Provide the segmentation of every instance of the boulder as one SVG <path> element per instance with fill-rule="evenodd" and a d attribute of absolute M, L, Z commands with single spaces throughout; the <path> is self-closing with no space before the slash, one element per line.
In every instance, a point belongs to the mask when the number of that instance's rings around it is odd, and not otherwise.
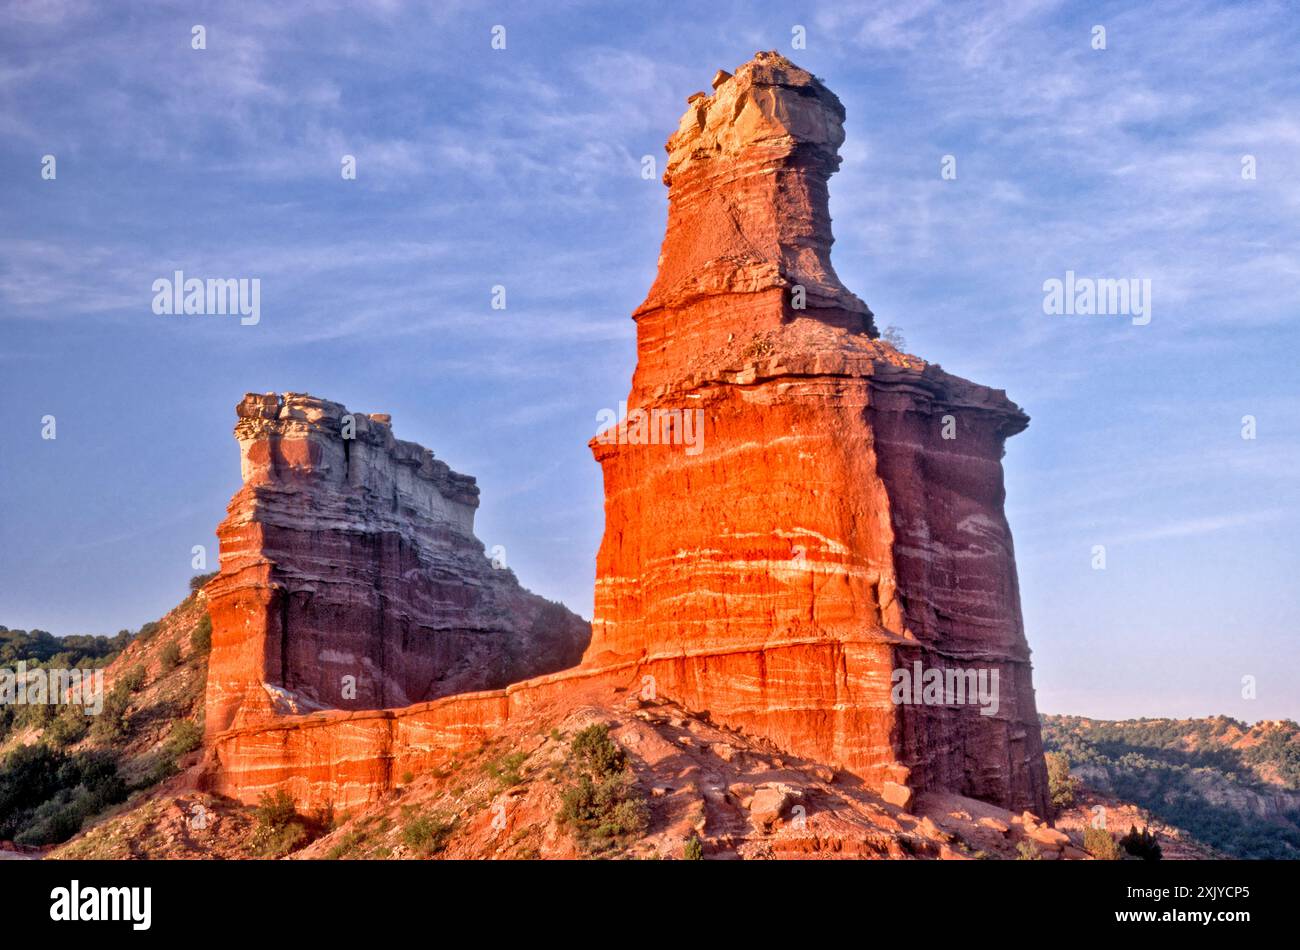
<path fill-rule="evenodd" d="M 802 791 L 784 783 L 769 782 L 758 785 L 748 803 L 751 820 L 759 827 L 765 830 L 771 830 L 775 824 L 785 817 L 790 808 L 804 799 Z"/>
<path fill-rule="evenodd" d="M 888 803 L 904 811 L 908 810 L 912 805 L 914 794 L 911 788 L 892 781 L 884 781 L 881 792 L 882 798 Z"/>

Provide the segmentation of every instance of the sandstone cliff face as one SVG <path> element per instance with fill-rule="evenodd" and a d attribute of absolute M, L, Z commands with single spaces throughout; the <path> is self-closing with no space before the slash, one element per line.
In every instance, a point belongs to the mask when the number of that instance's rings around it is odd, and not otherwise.
<path fill-rule="evenodd" d="M 387 416 L 351 414 L 341 405 L 303 394 L 248 394 L 237 408 L 243 484 L 219 529 L 222 571 L 207 589 L 213 623 L 213 644 L 207 691 L 207 728 L 210 735 L 275 715 L 326 709 L 369 709 L 403 706 L 456 693 L 493 688 L 577 664 L 589 636 L 589 626 L 578 616 L 521 588 L 509 570 L 494 568 L 472 530 L 479 492 L 472 478 L 456 473 L 417 444 L 394 439 Z"/>
<path fill-rule="evenodd" d="M 638 358 L 626 421 L 591 441 L 606 482 L 606 531 L 598 556 L 595 620 L 584 668 L 630 663 L 666 696 L 763 735 L 794 752 L 842 766 L 893 792 L 944 788 L 1018 809 L 1050 812 L 1009 528 L 1003 514 L 1002 444 L 1029 420 L 1003 393 L 962 380 L 877 340 L 869 309 L 843 287 L 831 266 L 827 179 L 838 166 L 844 113 L 837 99 L 813 77 L 776 54 L 760 54 L 706 96 L 696 95 L 668 147 L 669 221 L 656 282 L 637 313 Z M 997 677 L 996 703 L 896 701 L 894 671 L 917 669 Z M 694 443 L 673 436 L 686 415 L 695 420 Z M 661 420 L 663 438 L 646 439 L 646 420 Z"/>

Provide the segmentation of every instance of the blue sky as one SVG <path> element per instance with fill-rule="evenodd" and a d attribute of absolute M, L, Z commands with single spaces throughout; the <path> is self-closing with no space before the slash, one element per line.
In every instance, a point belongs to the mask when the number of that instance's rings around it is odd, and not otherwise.
<path fill-rule="evenodd" d="M 595 551 L 603 528 L 601 478 L 586 446 L 599 412 L 625 397 L 634 360 L 632 312 L 651 283 L 667 210 L 664 186 L 640 177 L 642 155 L 657 157 L 692 93 L 762 49 L 779 49 L 824 79 L 848 109 L 843 167 L 831 183 L 838 274 L 918 355 L 1009 393 L 1033 418 L 1006 452 L 1008 502 L 1041 710 L 1110 717 L 1227 714 L 1246 719 L 1300 717 L 1300 557 L 1300 390 L 1295 383 L 1300 341 L 1300 14 L 1285 4 L 797 4 L 354 4 L 138 3 L 18 2 L 0 7 L 0 489 L 0 624 L 65 632 L 111 632 L 159 617 L 183 595 L 195 543 L 217 550 L 213 530 L 240 481 L 232 408 L 245 391 L 304 390 L 367 412 L 391 412 L 398 437 L 416 440 L 481 483 L 480 539 L 503 546 L 523 584 L 589 615 Z M 193 276 L 260 277 L 262 321 L 153 315 L 151 283 L 178 268 Z M 1152 280 L 1152 319 L 1044 315 L 1042 283 L 1065 274 Z M 957 180 L 940 179 L 941 156 L 956 156 Z M 357 180 L 340 177 L 342 155 L 357 156 Z M 192 25 L 206 26 L 206 50 L 190 49 Z M 40 439 L 43 415 L 57 417 L 57 439 Z M 490 309 L 495 284 L 507 287 L 507 310 Z M 1257 677 L 1257 699 L 1241 698 L 1241 676 Z M 1092 546 L 1106 545 L 1107 569 L 1092 570 Z M 43 155 L 56 156 L 57 179 L 41 180 Z M 491 27 L 506 26 L 506 50 L 491 49 Z M 1241 439 L 1242 416 L 1256 416 L 1257 439 Z M 1242 155 L 1255 156 L 1257 179 L 1242 180 Z M 1106 50 L 1091 49 L 1092 26 L 1106 27 Z M 805 27 L 806 49 L 791 49 L 794 25 Z"/>

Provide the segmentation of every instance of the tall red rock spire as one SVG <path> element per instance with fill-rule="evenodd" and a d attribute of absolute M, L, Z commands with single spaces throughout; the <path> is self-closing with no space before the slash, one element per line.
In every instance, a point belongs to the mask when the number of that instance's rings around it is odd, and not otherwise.
<path fill-rule="evenodd" d="M 875 337 L 870 309 L 841 283 L 829 261 L 832 239 L 827 180 L 839 167 L 845 112 L 837 97 L 812 75 L 775 53 L 760 53 L 733 75 L 719 72 L 713 95 L 693 94 L 679 126 L 666 145 L 668 160 L 663 182 L 669 187 L 669 219 L 656 279 L 645 302 L 636 310 L 639 356 L 633 396 L 666 381 L 700 355 L 724 349 L 728 340 L 778 328 L 796 314 Z"/>
<path fill-rule="evenodd" d="M 1010 531 L 1003 513 L 1002 444 L 1029 420 L 1003 393 L 963 380 L 877 339 L 870 310 L 841 283 L 831 266 L 827 179 L 838 168 L 845 110 L 818 80 L 776 53 L 761 53 L 730 76 L 720 72 L 713 96 L 695 95 L 668 147 L 669 222 L 654 286 L 637 313 L 638 361 L 629 398 L 629 418 L 591 441 L 605 479 L 606 530 L 598 556 L 593 638 L 583 666 L 634 664 L 652 687 L 723 722 L 767 736 L 790 751 L 841 765 L 903 799 L 913 790 L 943 788 L 1047 815 L 1046 780 Z M 984 683 L 985 701 L 954 689 Z M 952 692 L 925 690 L 937 675 Z"/>

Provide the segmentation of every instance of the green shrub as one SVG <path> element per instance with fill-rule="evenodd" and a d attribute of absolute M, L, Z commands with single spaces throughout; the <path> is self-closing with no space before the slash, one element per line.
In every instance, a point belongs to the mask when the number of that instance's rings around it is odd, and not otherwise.
<path fill-rule="evenodd" d="M 403 828 L 402 835 L 404 843 L 413 850 L 424 855 L 432 855 L 445 850 L 454 829 L 454 821 L 442 821 L 433 816 L 425 815 L 412 818 Z"/>
<path fill-rule="evenodd" d="M 507 788 L 522 784 L 524 780 L 521 769 L 528 757 L 527 753 L 519 752 L 499 756 L 489 761 L 484 767 L 485 772 L 497 781 L 500 787 Z"/>
<path fill-rule="evenodd" d="M 83 801 L 65 790 L 41 805 L 32 815 L 27 825 L 13 838 L 18 845 L 37 847 L 64 842 L 79 832 L 85 820 L 91 813 Z"/>
<path fill-rule="evenodd" d="M 598 853 L 615 847 L 643 833 L 648 824 L 648 809 L 630 773 L 624 751 L 610 738 L 607 726 L 600 724 L 583 729 L 572 739 L 567 764 L 569 772 L 577 780 L 563 791 L 558 821 L 571 830 L 581 848 L 591 853 Z"/>
<path fill-rule="evenodd" d="M 202 732 L 198 725 L 192 721 L 187 719 L 177 720 L 169 734 L 165 747 L 166 752 L 174 758 L 179 758 L 200 747 L 202 740 Z"/>
<path fill-rule="evenodd" d="M 109 691 L 104 700 L 103 707 L 91 728 L 91 737 L 101 744 L 111 744 L 119 742 L 130 733 L 130 719 L 128 713 L 131 695 L 126 683 L 120 682 Z"/>
<path fill-rule="evenodd" d="M 157 753 L 148 772 L 136 784 L 135 788 L 147 788 L 166 780 L 180 772 L 178 760 L 201 745 L 202 739 L 202 730 L 199 725 L 189 719 L 181 719 L 174 723 L 168 735 L 167 739 Z"/>
<path fill-rule="evenodd" d="M 157 621 L 152 621 L 143 625 L 140 629 L 135 639 L 142 643 L 147 643 L 156 635 L 161 628 Z"/>
<path fill-rule="evenodd" d="M 18 707 L 14 721 L 15 726 L 19 728 L 28 728 L 45 729 L 50 725 L 55 717 L 55 710 L 53 706 L 47 703 L 36 703 Z"/>
<path fill-rule="evenodd" d="M 325 860 L 339 860 L 353 852 L 364 839 L 364 833 L 358 829 L 353 829 L 346 833 L 338 842 L 334 844 L 324 856 Z"/>
<path fill-rule="evenodd" d="M 143 688 L 147 680 L 147 675 L 146 670 L 143 664 L 137 664 L 125 673 L 118 681 L 127 691 L 132 693 L 137 692 Z"/>
<path fill-rule="evenodd" d="M 212 628 L 211 616 L 205 612 L 191 634 L 191 645 L 195 655 L 207 654 L 211 650 Z"/>
<path fill-rule="evenodd" d="M 15 749 L 0 766 L 0 838 L 9 838 L 25 845 L 44 845 L 60 843 L 77 833 L 86 819 L 126 798 L 127 790 L 118 773 L 116 761 L 111 754 L 99 751 L 69 755 L 41 743 Z"/>
<path fill-rule="evenodd" d="M 18 825 L 18 818 L 23 811 L 37 806 L 52 795 L 61 787 L 60 770 L 68 760 L 67 756 L 41 743 L 28 746 L 21 746 L 11 752 L 0 767 L 0 838 L 12 838 Z"/>
<path fill-rule="evenodd" d="M 85 789 L 92 808 L 95 812 L 125 799 L 127 790 L 119 774 L 116 757 L 111 753 L 101 750 L 79 754 L 73 758 L 72 764 L 76 771 L 77 783 Z"/>
<path fill-rule="evenodd" d="M 703 845 L 701 839 L 695 834 L 684 843 L 683 856 L 685 860 L 703 860 Z"/>
<path fill-rule="evenodd" d="M 1050 752 L 1045 755 L 1048 776 L 1049 790 L 1052 804 L 1058 808 L 1070 807 L 1074 802 L 1079 782 L 1070 775 L 1070 764 L 1068 756 L 1062 752 Z"/>
<path fill-rule="evenodd" d="M 1017 847 L 1017 860 L 1042 860 L 1042 856 L 1037 847 L 1027 840 L 1021 840 Z"/>
<path fill-rule="evenodd" d="M 166 644 L 163 648 L 160 654 L 160 668 L 162 673 L 168 673 L 175 669 L 180 663 L 181 651 L 178 642 L 173 641 Z"/>
<path fill-rule="evenodd" d="M 263 793 L 259 798 L 259 803 L 255 810 L 255 817 L 259 825 L 277 830 L 297 818 L 296 805 L 291 795 L 285 789 L 279 789 L 274 792 Z"/>
<path fill-rule="evenodd" d="M 608 725 L 596 724 L 582 730 L 576 734 L 571 744 L 571 757 L 578 766 L 598 776 L 607 776 L 620 773 L 626 768 L 626 757 L 624 752 L 609 736 Z"/>
<path fill-rule="evenodd" d="M 46 729 L 44 738 L 56 748 L 66 748 L 75 744 L 85 737 L 90 730 L 91 718 L 80 705 L 67 705 L 62 708 Z"/>
<path fill-rule="evenodd" d="M 189 581 L 189 588 L 192 594 L 196 593 L 218 575 L 219 571 L 211 572 L 191 577 Z"/>
<path fill-rule="evenodd" d="M 1113 835 L 1104 829 L 1090 826 L 1085 829 L 1084 836 L 1084 847 L 1096 860 L 1119 860 L 1123 858 L 1123 852 Z"/>
<path fill-rule="evenodd" d="M 1147 827 L 1140 832 L 1131 824 L 1129 832 L 1120 839 L 1119 844 L 1129 855 L 1146 860 L 1162 860 L 1162 850 L 1155 836 Z"/>
<path fill-rule="evenodd" d="M 307 829 L 297 813 L 293 798 L 282 788 L 273 793 L 263 793 L 255 810 L 255 829 L 253 838 L 254 844 L 264 857 L 281 857 L 302 846 L 307 840 Z"/>

